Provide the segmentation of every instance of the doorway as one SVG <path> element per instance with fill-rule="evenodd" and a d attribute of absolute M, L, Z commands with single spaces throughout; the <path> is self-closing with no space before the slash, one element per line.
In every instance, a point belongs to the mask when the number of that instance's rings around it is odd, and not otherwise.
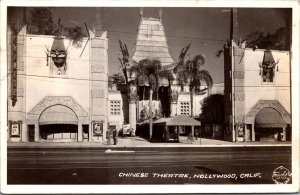
<path fill-rule="evenodd" d="M 78 127 L 77 125 L 69 124 L 50 124 L 48 125 L 41 125 L 39 126 L 41 138 L 44 140 L 56 142 L 54 141 L 77 141 L 77 135 Z"/>
<path fill-rule="evenodd" d="M 34 141 L 35 136 L 34 138 L 35 134 L 35 131 L 34 133 L 35 127 L 34 125 L 29 125 L 27 126 L 28 128 L 28 136 L 29 142 L 34 142 L 35 140 Z"/>

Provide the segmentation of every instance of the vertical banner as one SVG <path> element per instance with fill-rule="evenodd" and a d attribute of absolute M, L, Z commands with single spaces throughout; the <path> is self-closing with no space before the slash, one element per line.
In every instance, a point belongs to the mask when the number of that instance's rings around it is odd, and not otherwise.
<path fill-rule="evenodd" d="M 11 94 L 12 106 L 14 107 L 17 101 L 17 34 L 14 22 L 12 22 L 11 29 Z"/>

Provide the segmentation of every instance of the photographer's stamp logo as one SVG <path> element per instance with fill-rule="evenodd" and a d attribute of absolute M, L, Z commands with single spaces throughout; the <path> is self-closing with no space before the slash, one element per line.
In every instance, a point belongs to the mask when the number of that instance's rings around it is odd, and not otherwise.
<path fill-rule="evenodd" d="M 286 184 L 290 182 L 291 178 L 291 172 L 286 168 L 282 166 L 281 166 L 277 168 L 273 171 L 272 180 L 277 184 Z"/>

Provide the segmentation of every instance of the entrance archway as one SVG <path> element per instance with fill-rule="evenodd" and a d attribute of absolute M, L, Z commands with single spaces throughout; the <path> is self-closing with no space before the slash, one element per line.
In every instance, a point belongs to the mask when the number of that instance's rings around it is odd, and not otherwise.
<path fill-rule="evenodd" d="M 161 111 L 162 117 L 170 117 L 171 113 L 171 108 L 170 91 L 170 87 L 168 86 L 160 86 L 158 89 L 158 100 L 160 101 L 161 105 Z"/>
<path fill-rule="evenodd" d="M 282 117 L 278 111 L 273 108 L 269 107 L 265 107 L 258 112 L 255 117 L 255 140 L 258 141 L 285 141 L 285 133 L 287 124 L 286 123 L 282 118 Z"/>
<path fill-rule="evenodd" d="M 78 128 L 78 118 L 74 111 L 69 108 L 69 107 L 61 105 L 54 105 L 50 107 L 49 107 L 42 112 L 39 119 L 39 128 L 41 137 L 43 140 L 52 141 L 76 141 L 78 136 L 77 134 Z"/>

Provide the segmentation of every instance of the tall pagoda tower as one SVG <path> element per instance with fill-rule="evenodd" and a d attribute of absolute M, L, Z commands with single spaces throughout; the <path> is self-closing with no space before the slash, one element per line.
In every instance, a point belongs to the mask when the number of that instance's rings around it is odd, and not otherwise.
<path fill-rule="evenodd" d="M 143 59 L 149 58 L 152 59 L 157 59 L 161 62 L 162 66 L 170 65 L 175 63 L 174 59 L 170 55 L 165 34 L 164 28 L 162 24 L 162 9 L 159 10 L 159 18 L 145 18 L 143 15 L 143 11 L 141 8 L 140 15 L 140 24 L 138 29 L 138 33 L 135 47 L 134 52 L 132 59 L 133 61 L 138 62 Z"/>
<path fill-rule="evenodd" d="M 139 24 L 137 37 L 133 55 L 130 60 L 129 66 L 134 63 L 138 63 L 140 61 L 144 59 L 156 59 L 160 61 L 163 69 L 171 69 L 175 67 L 176 63 L 170 54 L 168 47 L 167 40 L 162 22 L 162 9 L 159 9 L 159 18 L 148 18 L 144 17 L 143 8 L 140 11 L 140 24 Z M 132 89 L 131 87 L 129 97 L 129 122 L 131 127 L 136 127 L 136 122 L 143 107 L 149 105 L 143 101 L 139 101 L 139 97 L 140 93 L 136 93 L 138 89 Z M 156 101 L 153 101 L 153 107 L 158 108 L 161 102 L 156 99 Z M 169 87 L 168 81 L 162 81 L 159 83 L 165 87 Z M 141 86 L 137 86 L 142 91 Z M 168 101 L 166 104 L 170 104 Z M 147 87 L 146 85 L 142 87 Z"/>

